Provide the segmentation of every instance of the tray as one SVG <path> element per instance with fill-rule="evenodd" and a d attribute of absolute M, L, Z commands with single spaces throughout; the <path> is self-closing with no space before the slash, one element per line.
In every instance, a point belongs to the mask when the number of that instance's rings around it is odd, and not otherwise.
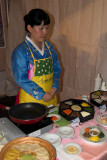
<path fill-rule="evenodd" d="M 98 107 L 102 105 L 106 105 L 107 107 L 107 91 L 97 90 L 97 91 L 90 93 L 90 102 L 96 106 Z"/>
<path fill-rule="evenodd" d="M 18 138 L 11 141 L 5 145 L 2 149 L 0 153 L 0 160 L 4 160 L 4 158 L 6 154 L 7 153 L 13 148 L 14 148 L 15 145 L 19 145 L 21 150 L 20 151 L 21 154 L 21 151 L 26 152 L 24 153 L 29 152 L 34 152 L 36 147 L 31 149 L 34 149 L 30 151 L 31 146 L 29 147 L 28 148 L 28 143 L 29 145 L 31 144 L 33 145 L 38 144 L 42 147 L 43 147 L 48 151 L 49 155 L 49 159 L 51 160 L 55 160 L 56 154 L 55 148 L 47 141 L 39 138 L 31 137 L 20 137 L 22 138 Z M 26 146 L 25 147 L 24 149 L 23 147 L 23 150 L 22 149 L 22 145 Z M 9 153 L 11 153 L 10 155 L 11 157 L 12 152 Z M 19 150 L 19 149 L 15 148 L 18 150 Z M 37 154 L 37 153 L 38 152 L 34 153 Z M 14 155 L 15 157 L 15 154 Z"/>
<path fill-rule="evenodd" d="M 95 111 L 94 110 L 94 106 L 91 104 L 83 100 L 75 99 L 70 99 L 60 102 L 59 110 L 59 114 L 65 118 L 66 120 L 70 121 L 78 117 L 79 117 L 80 121 L 80 122 L 84 122 L 88 120 L 93 118 L 94 116 Z"/>

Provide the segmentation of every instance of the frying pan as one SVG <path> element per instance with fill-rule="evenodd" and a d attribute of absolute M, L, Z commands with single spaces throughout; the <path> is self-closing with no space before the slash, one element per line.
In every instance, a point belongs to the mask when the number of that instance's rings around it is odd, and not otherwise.
<path fill-rule="evenodd" d="M 10 119 L 14 122 L 20 124 L 33 124 L 41 121 L 47 114 L 47 107 L 45 105 L 37 103 L 23 103 L 15 105 L 8 109 L 10 110 L 8 111 Z"/>

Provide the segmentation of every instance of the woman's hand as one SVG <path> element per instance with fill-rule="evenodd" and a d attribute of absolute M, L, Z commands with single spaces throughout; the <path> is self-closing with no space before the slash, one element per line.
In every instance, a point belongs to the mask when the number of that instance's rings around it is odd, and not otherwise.
<path fill-rule="evenodd" d="M 51 91 L 50 89 L 49 93 L 53 98 L 56 93 L 57 89 L 55 88 L 51 88 Z"/>
<path fill-rule="evenodd" d="M 53 98 L 55 94 L 57 89 L 56 88 L 52 88 L 49 92 L 46 92 L 42 99 L 46 102 L 50 101 L 52 98 L 53 100 Z"/>
<path fill-rule="evenodd" d="M 53 97 L 48 93 L 46 92 L 42 99 L 46 102 L 50 101 Z"/>

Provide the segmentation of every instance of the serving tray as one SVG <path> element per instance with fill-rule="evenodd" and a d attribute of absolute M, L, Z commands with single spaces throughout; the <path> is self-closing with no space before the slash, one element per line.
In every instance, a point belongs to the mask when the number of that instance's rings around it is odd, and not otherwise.
<path fill-rule="evenodd" d="M 59 114 L 65 118 L 66 120 L 70 121 L 78 117 L 79 117 L 81 123 L 82 122 L 88 121 L 88 120 L 93 118 L 94 116 L 95 111 L 94 113 L 94 107 L 93 105 L 89 103 L 84 100 L 74 99 L 69 99 L 61 102 L 60 103 L 59 110 Z"/>
<path fill-rule="evenodd" d="M 97 90 L 97 91 L 90 93 L 90 102 L 96 106 L 98 107 L 102 105 L 106 105 L 107 107 L 107 91 Z"/>
<path fill-rule="evenodd" d="M 30 143 L 31 144 L 35 145 L 33 144 L 38 144 L 42 147 L 43 147 L 48 151 L 49 155 L 49 159 L 51 160 L 55 160 L 56 154 L 55 148 L 54 148 L 52 144 L 47 141 L 40 138 L 32 137 L 19 137 L 21 138 L 17 138 L 11 141 L 5 145 L 2 149 L 0 153 L 0 160 L 4 160 L 6 158 L 4 158 L 9 151 L 11 151 L 9 155 L 10 157 L 8 160 L 12 159 L 12 157 L 10 156 L 15 155 L 14 156 L 17 154 L 13 154 L 13 153 L 11 149 L 18 149 L 13 147 L 16 145 L 19 145 L 22 150 L 22 145 L 23 145 L 25 146 L 21 152 L 21 150 L 18 152 L 28 153 L 33 152 L 35 151 L 31 150 L 30 149 L 31 146 Z M 37 147 L 33 148 L 36 149 L 36 148 Z"/>

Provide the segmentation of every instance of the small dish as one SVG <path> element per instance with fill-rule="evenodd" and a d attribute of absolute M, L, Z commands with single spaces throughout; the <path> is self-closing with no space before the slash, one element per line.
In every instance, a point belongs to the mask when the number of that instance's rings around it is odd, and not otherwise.
<path fill-rule="evenodd" d="M 104 128 L 91 125 L 87 126 L 86 126 L 82 128 L 81 127 L 80 133 L 80 137 L 85 141 L 90 144 L 97 145 L 103 144 L 107 142 L 107 133 L 105 129 Z M 92 128 L 93 130 L 95 128 L 99 130 L 99 135 L 97 136 L 98 135 L 91 136 L 90 133 L 89 133 Z M 85 130 L 88 129 L 89 129 L 89 132 L 88 131 Z"/>
<path fill-rule="evenodd" d="M 98 128 L 93 128 L 89 130 L 89 134 L 92 136 L 98 136 L 100 132 Z"/>
<path fill-rule="evenodd" d="M 99 115 L 98 114 L 95 118 L 95 119 L 101 126 L 106 127 L 107 127 L 107 123 L 103 123 L 102 119 L 101 121 L 101 116 Z"/>
<path fill-rule="evenodd" d="M 57 135 L 58 133 L 61 137 L 66 138 L 71 138 L 74 134 L 74 129 L 72 127 L 66 126 L 61 126 L 63 127 L 59 127 L 57 131 Z"/>
<path fill-rule="evenodd" d="M 100 117 L 101 123 L 107 125 L 107 112 L 106 114 L 104 113 L 100 115 Z"/>
<path fill-rule="evenodd" d="M 82 150 L 81 146 L 79 144 L 75 143 L 66 143 L 63 147 L 65 152 L 72 155 L 78 155 Z"/>
<path fill-rule="evenodd" d="M 56 114 L 50 114 L 46 117 L 51 117 L 52 121 L 56 122 L 60 120 L 61 118 L 61 116 Z"/>
<path fill-rule="evenodd" d="M 59 145 L 60 145 L 61 141 L 61 137 L 58 135 L 54 133 L 47 133 L 43 134 L 39 137 L 41 138 L 48 141 L 55 147 Z"/>

